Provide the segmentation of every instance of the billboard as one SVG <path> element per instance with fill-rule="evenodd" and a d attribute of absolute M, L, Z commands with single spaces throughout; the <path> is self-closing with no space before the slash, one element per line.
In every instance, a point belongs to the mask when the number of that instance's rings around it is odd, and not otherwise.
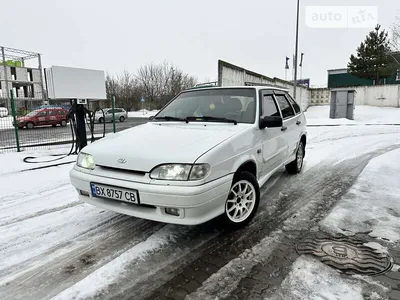
<path fill-rule="evenodd" d="M 58 66 L 53 66 L 50 68 L 45 68 L 45 75 L 46 83 L 49 99 L 81 99 L 102 100 L 106 100 L 105 73 L 101 70 L 96 70 Z"/>

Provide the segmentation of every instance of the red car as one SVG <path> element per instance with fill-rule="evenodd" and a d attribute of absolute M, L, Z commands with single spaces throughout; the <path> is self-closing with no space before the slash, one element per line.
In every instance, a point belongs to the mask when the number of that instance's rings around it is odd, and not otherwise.
<path fill-rule="evenodd" d="M 55 108 L 41 108 L 33 111 L 22 117 L 17 117 L 17 124 L 18 128 L 22 129 L 24 127 L 31 129 L 36 126 L 51 125 L 54 127 L 58 125 L 58 124 L 63 127 L 67 126 L 68 120 L 68 110 L 61 108 Z"/>

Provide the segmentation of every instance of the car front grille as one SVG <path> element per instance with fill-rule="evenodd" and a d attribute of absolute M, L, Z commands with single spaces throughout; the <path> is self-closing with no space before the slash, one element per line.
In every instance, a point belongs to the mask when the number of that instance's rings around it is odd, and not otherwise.
<path fill-rule="evenodd" d="M 133 170 L 124 169 L 112 167 L 101 165 L 96 165 L 99 167 L 105 170 L 122 173 L 124 174 L 131 175 L 141 176 L 145 176 L 146 172 L 143 171 Z"/>

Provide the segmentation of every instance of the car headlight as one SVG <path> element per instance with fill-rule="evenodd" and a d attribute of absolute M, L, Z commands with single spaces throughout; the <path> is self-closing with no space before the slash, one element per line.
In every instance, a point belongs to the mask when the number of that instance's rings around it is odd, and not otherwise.
<path fill-rule="evenodd" d="M 180 181 L 195 180 L 199 180 L 205 178 L 208 174 L 210 170 L 210 166 L 207 164 L 194 164 L 196 165 L 188 164 L 164 164 L 166 165 L 161 165 L 153 169 L 150 173 L 150 178 L 154 179 L 165 180 L 175 180 Z"/>
<path fill-rule="evenodd" d="M 95 164 L 94 159 L 92 155 L 80 152 L 77 159 L 77 165 L 80 167 L 87 169 L 93 169 L 95 168 Z"/>

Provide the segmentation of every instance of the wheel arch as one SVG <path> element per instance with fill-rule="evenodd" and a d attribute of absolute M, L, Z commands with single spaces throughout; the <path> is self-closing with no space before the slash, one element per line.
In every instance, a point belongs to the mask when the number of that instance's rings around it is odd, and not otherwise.
<path fill-rule="evenodd" d="M 235 175 L 241 172 L 248 172 L 255 176 L 255 178 L 257 178 L 257 174 L 258 170 L 257 171 L 257 166 L 256 162 L 252 159 L 248 159 L 247 161 L 242 162 L 235 172 Z"/>

